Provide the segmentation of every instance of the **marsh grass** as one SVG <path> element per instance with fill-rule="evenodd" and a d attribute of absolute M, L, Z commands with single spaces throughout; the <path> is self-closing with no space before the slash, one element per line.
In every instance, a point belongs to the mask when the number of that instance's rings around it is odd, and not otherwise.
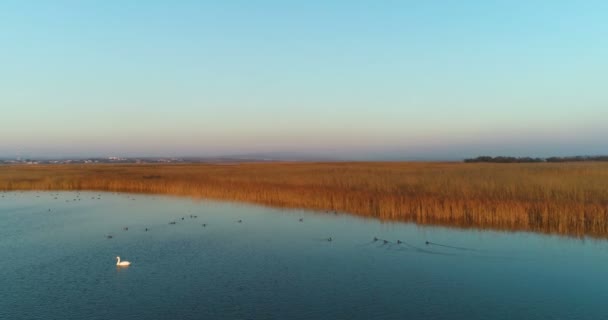
<path fill-rule="evenodd" d="M 171 165 L 34 165 L 0 166 L 0 190 L 91 190 L 166 194 L 249 202 L 279 207 L 304 208 L 331 212 L 336 211 L 385 220 L 411 221 L 416 223 L 465 227 L 529 231 L 580 236 L 608 237 L 608 163 L 532 163 L 520 164 L 458 163 L 249 163 L 230 165 L 203 164 Z"/>

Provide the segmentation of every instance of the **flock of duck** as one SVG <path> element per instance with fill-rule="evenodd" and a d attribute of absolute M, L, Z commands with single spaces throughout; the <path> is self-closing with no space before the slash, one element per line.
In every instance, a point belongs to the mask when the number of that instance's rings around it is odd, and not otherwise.
<path fill-rule="evenodd" d="M 370 242 L 363 245 L 379 244 L 379 247 L 387 245 L 390 246 L 405 246 L 420 252 L 435 253 L 410 244 L 401 240 L 391 241 L 386 239 L 382 239 L 377 237 L 373 237 Z M 435 246 L 458 250 L 476 251 L 473 249 L 447 245 L 428 241 L 423 242 L 427 246 Z M 131 263 L 128 261 L 121 260 L 119 256 L 116 256 L 117 261 L 116 265 L 119 267 L 128 267 Z M 65 202 L 77 202 L 82 200 L 78 191 L 75 197 L 70 199 L 65 200 Z M 181 217 L 177 220 L 183 221 L 187 218 L 192 219 L 197 219 L 198 215 L 190 214 L 191 215 Z M 59 200 L 60 193 L 50 193 L 54 200 Z M 330 236 L 319 240 L 330 242 L 334 241 L 333 237 Z M 96 196 L 92 196 L 91 199 L 96 200 L 102 200 L 101 194 L 97 194 Z M 114 238 L 113 234 L 110 233 L 105 235 L 105 238 L 110 239 Z M 168 222 L 169 225 L 176 225 L 177 221 L 173 220 Z M 129 231 L 128 225 L 121 228 L 124 231 Z M 297 218 L 300 223 L 304 223 L 304 218 Z M 142 231 L 147 232 L 151 230 L 150 228 L 146 227 Z M 243 219 L 238 219 L 235 223 L 243 223 Z M 1 197 L 4 198 L 6 191 L 2 191 Z M 201 227 L 207 227 L 207 223 L 202 223 Z M 136 199 L 127 195 L 130 200 L 136 200 Z M 333 210 L 334 215 L 338 213 Z M 52 211 L 49 207 L 48 212 Z M 40 197 L 38 194 L 36 197 Z M 329 214 L 329 211 L 325 212 Z"/>

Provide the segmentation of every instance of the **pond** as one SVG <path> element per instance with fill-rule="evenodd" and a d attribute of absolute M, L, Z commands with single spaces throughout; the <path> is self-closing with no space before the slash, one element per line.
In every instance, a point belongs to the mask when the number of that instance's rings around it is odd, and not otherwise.
<path fill-rule="evenodd" d="M 89 192 L 0 192 L 0 319 L 525 319 L 607 319 L 608 283 L 608 244 L 605 240 L 569 238 L 528 233 L 515 233 L 419 226 L 405 223 L 389 223 L 337 213 L 276 209 L 244 204 L 159 196 Z M 116 255 L 131 262 L 132 266 L 121 268 L 116 266 Z"/>

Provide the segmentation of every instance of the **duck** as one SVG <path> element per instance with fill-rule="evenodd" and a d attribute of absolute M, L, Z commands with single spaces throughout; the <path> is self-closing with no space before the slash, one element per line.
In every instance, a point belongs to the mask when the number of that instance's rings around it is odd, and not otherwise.
<path fill-rule="evenodd" d="M 130 266 L 131 263 L 128 261 L 121 261 L 119 256 L 117 256 L 117 261 L 116 265 L 119 266 Z"/>

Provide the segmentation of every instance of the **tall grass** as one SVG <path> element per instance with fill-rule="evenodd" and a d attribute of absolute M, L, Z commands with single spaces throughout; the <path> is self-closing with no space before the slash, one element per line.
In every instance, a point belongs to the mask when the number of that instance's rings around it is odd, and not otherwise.
<path fill-rule="evenodd" d="M 0 190 L 95 190 L 168 194 L 251 202 L 273 206 L 343 212 L 386 220 L 398 220 L 429 224 L 509 230 L 521 230 L 581 236 L 608 237 L 608 163 L 529 163 L 525 164 L 449 163 L 254 163 L 230 165 L 199 164 L 177 165 L 42 165 L 0 166 Z"/>

